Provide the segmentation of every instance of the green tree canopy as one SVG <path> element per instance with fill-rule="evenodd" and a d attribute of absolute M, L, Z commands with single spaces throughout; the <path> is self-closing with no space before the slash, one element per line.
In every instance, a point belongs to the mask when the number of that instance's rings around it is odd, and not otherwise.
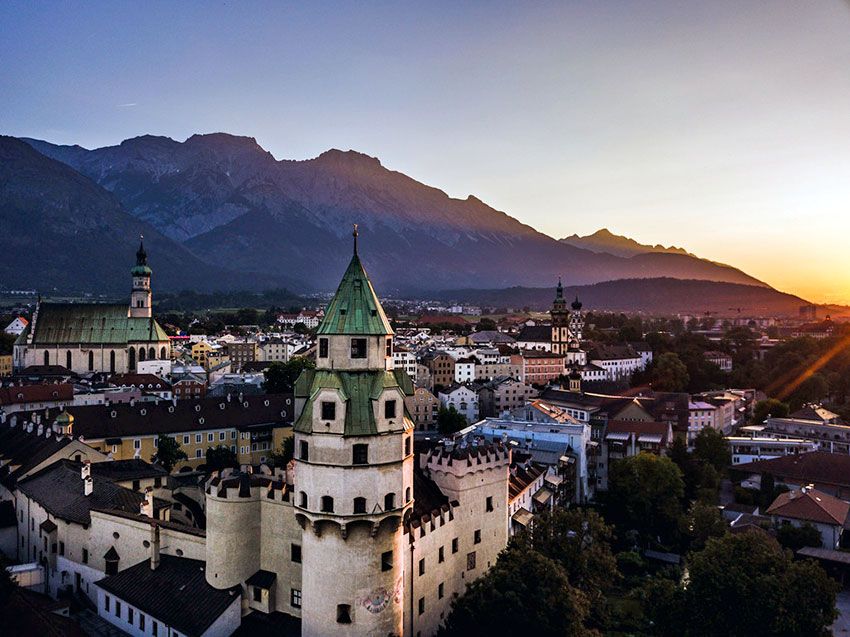
<path fill-rule="evenodd" d="M 285 468 L 288 463 L 294 456 L 294 436 L 288 436 L 282 440 L 280 447 L 269 454 L 269 460 L 272 466 L 279 468 Z"/>
<path fill-rule="evenodd" d="M 722 473 L 728 468 L 731 463 L 731 451 L 728 443 L 723 435 L 718 431 L 709 427 L 702 429 L 694 439 L 694 457 L 712 466 L 718 473 Z"/>
<path fill-rule="evenodd" d="M 583 637 L 594 633 L 583 626 L 589 611 L 589 603 L 582 592 L 572 586 L 562 565 L 534 551 L 507 549 L 487 573 L 470 584 L 465 593 L 453 602 L 449 616 L 439 634 L 445 637 L 465 637 L 481 635 L 516 635 L 533 634 L 537 637 Z"/>
<path fill-rule="evenodd" d="M 315 369 L 315 364 L 313 360 L 301 356 L 293 358 L 286 363 L 274 362 L 264 371 L 264 388 L 266 392 L 271 394 L 288 393 L 292 391 L 296 380 L 305 369 Z"/>
<path fill-rule="evenodd" d="M 672 352 L 667 352 L 660 355 L 656 360 L 653 367 L 650 378 L 654 389 L 661 391 L 678 392 L 682 391 L 686 389 L 690 380 L 687 367 L 676 353 Z"/>
<path fill-rule="evenodd" d="M 453 404 L 448 407 L 440 407 L 437 418 L 437 427 L 439 432 L 443 435 L 450 435 L 455 433 L 466 427 L 468 423 L 466 416 L 457 411 Z"/>
<path fill-rule="evenodd" d="M 206 465 L 207 471 L 219 471 L 225 468 L 234 468 L 238 467 L 237 457 L 229 447 L 221 445 L 217 445 L 219 446 L 206 448 Z"/>
<path fill-rule="evenodd" d="M 175 438 L 164 434 L 159 434 L 157 441 L 157 450 L 151 457 L 151 461 L 159 464 L 170 473 L 178 462 L 187 459 L 187 455 Z"/>
<path fill-rule="evenodd" d="M 789 408 L 788 404 L 772 398 L 758 401 L 753 408 L 753 415 L 752 420 L 753 424 L 761 424 L 770 416 L 777 418 L 785 418 L 789 413 Z"/>
<path fill-rule="evenodd" d="M 809 523 L 805 523 L 800 526 L 796 526 L 791 524 L 784 524 L 780 526 L 777 531 L 777 539 L 782 546 L 789 549 L 794 552 L 804 547 L 822 547 L 822 537 L 818 529 Z"/>

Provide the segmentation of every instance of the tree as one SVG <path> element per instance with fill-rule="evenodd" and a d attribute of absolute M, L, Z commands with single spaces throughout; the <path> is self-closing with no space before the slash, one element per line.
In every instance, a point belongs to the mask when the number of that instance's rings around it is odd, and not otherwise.
<path fill-rule="evenodd" d="M 753 412 L 752 423 L 758 425 L 762 424 L 768 417 L 783 418 L 789 414 L 789 408 L 788 404 L 772 398 L 758 401 L 753 408 Z"/>
<path fill-rule="evenodd" d="M 151 461 L 159 464 L 170 473 L 179 461 L 187 460 L 187 456 L 180 444 L 175 438 L 160 433 L 157 440 L 157 450 L 151 457 Z"/>
<path fill-rule="evenodd" d="M 612 462 L 609 469 L 609 487 L 607 498 L 606 518 L 613 520 L 621 533 L 635 529 L 646 539 L 658 537 L 668 541 L 673 540 L 678 528 L 678 520 L 683 511 L 682 506 L 684 487 L 681 470 L 668 458 L 644 452 L 634 456 Z"/>
<path fill-rule="evenodd" d="M 447 408 L 441 407 L 438 412 L 437 423 L 438 431 L 443 435 L 450 435 L 455 433 L 466 427 L 468 423 L 466 416 L 457 411 L 453 404 Z"/>
<path fill-rule="evenodd" d="M 271 465 L 277 468 L 285 468 L 288 463 L 294 456 L 294 436 L 290 436 L 283 439 L 278 450 L 273 450 L 269 455 L 269 461 Z"/>
<path fill-rule="evenodd" d="M 475 327 L 475 331 L 494 331 L 498 328 L 494 320 L 489 318 L 484 317 L 480 319 L 478 323 Z"/>
<path fill-rule="evenodd" d="M 14 577 L 7 571 L 8 561 L 2 552 L 0 552 L 0 611 L 4 608 L 15 591 L 18 585 Z"/>
<path fill-rule="evenodd" d="M 570 584 L 566 573 L 560 564 L 534 551 L 507 549 L 500 556 L 497 562 L 487 573 L 470 584 L 463 595 L 453 601 L 450 613 L 438 634 L 447 637 L 475 635 L 527 635 L 532 621 L 534 635 L 540 637 L 579 637 L 595 634 L 584 627 L 584 623 L 589 611 L 589 604 L 584 595 Z"/>
<path fill-rule="evenodd" d="M 815 562 L 793 562 L 790 553 L 785 551 L 767 534 L 751 532 L 739 534 L 728 534 L 723 537 L 709 540 L 704 550 L 692 555 L 689 566 L 690 577 L 684 601 L 689 610 L 687 626 L 681 626 L 682 634 L 697 637 L 718 635 L 751 636 L 783 635 L 793 637 L 828 634 L 828 627 L 835 619 L 835 598 L 838 587 Z"/>
<path fill-rule="evenodd" d="M 295 383 L 297 379 L 304 370 L 316 368 L 313 360 L 301 356 L 293 358 L 286 363 L 274 362 L 264 371 L 264 388 L 266 392 L 271 394 L 288 393 L 292 392 Z"/>
<path fill-rule="evenodd" d="M 701 502 L 695 502 L 691 507 L 685 519 L 686 523 L 685 535 L 688 541 L 687 548 L 692 551 L 697 550 L 703 550 L 708 540 L 714 537 L 722 537 L 728 530 L 728 526 L 717 507 Z"/>
<path fill-rule="evenodd" d="M 236 456 L 230 448 L 222 445 L 214 447 L 208 447 L 206 451 L 206 465 L 207 471 L 220 471 L 226 468 L 233 468 L 238 467 L 238 462 Z"/>
<path fill-rule="evenodd" d="M 724 436 L 718 431 L 710 427 L 706 427 L 701 430 L 694 440 L 694 457 L 712 466 L 718 473 L 722 473 L 728 468 L 731 463 L 731 453 L 729 445 Z"/>
<path fill-rule="evenodd" d="M 535 551 L 559 564 L 566 572 L 569 582 L 585 594 L 591 605 L 591 614 L 595 615 L 593 624 L 598 626 L 602 623 L 597 611 L 604 609 L 604 597 L 620 579 L 615 558 L 611 549 L 613 530 L 595 511 L 584 509 L 555 509 L 554 511 L 536 515 L 532 527 L 514 538 L 514 546 L 521 551 Z"/>
<path fill-rule="evenodd" d="M 800 526 L 796 526 L 791 524 L 784 524 L 780 526 L 777 531 L 777 539 L 782 546 L 789 549 L 794 553 L 804 547 L 822 547 L 822 538 L 820 532 L 811 524 L 807 522 Z"/>
<path fill-rule="evenodd" d="M 650 378 L 654 389 L 661 391 L 678 392 L 683 391 L 688 385 L 690 378 L 689 379 L 688 369 L 677 354 L 673 352 L 667 352 L 660 355 L 655 362 Z"/>

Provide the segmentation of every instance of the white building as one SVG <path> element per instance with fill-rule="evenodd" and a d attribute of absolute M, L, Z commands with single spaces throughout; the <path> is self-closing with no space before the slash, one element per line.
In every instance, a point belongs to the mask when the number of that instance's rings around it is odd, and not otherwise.
<path fill-rule="evenodd" d="M 790 455 L 812 452 L 818 450 L 818 443 L 810 440 L 787 438 L 781 438 L 773 436 L 731 436 L 725 437 L 730 447 L 733 465 L 747 463 L 759 460 L 765 460 Z"/>
<path fill-rule="evenodd" d="M 396 346 L 393 351 L 393 364 L 395 368 L 404 370 L 413 381 L 415 381 L 417 373 L 417 358 L 415 353 L 407 349 Z"/>
<path fill-rule="evenodd" d="M 477 392 L 467 385 L 459 385 L 455 384 L 445 390 L 438 393 L 438 397 L 443 407 L 447 408 L 454 407 L 457 411 L 465 416 L 470 423 L 475 422 L 479 416 L 479 404 Z"/>
<path fill-rule="evenodd" d="M 717 414 L 718 408 L 712 404 L 702 401 L 689 401 L 689 414 L 687 438 L 687 443 L 689 448 L 693 446 L 693 442 L 696 437 L 704 428 L 709 427 L 716 430 L 720 429 L 717 419 Z"/>
<path fill-rule="evenodd" d="M 17 316 L 4 330 L 5 333 L 10 335 L 19 336 L 26 328 L 29 324 L 29 321 L 25 318 L 21 316 Z"/>

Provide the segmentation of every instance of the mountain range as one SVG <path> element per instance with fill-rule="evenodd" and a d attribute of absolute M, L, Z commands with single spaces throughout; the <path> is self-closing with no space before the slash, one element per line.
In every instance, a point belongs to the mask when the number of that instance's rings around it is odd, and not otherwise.
<path fill-rule="evenodd" d="M 574 234 L 568 237 L 560 239 L 560 242 L 600 253 L 606 253 L 618 256 L 629 257 L 641 254 L 654 253 L 679 254 L 690 256 L 694 256 L 683 248 L 672 246 L 668 247 L 658 244 L 653 246 L 639 243 L 633 239 L 615 234 L 606 228 L 602 228 L 591 235 L 581 236 Z"/>
<path fill-rule="evenodd" d="M 14 231 L 0 235 L 0 287 L 52 287 L 97 290 L 126 288 L 125 272 L 139 233 L 145 236 L 156 285 L 164 289 L 215 289 L 287 287 L 303 292 L 334 288 L 351 252 L 351 224 L 359 223 L 361 254 L 377 287 L 387 294 L 445 289 L 552 286 L 560 275 L 567 285 L 580 285 L 620 279 L 667 278 L 720 281 L 755 286 L 766 285 L 734 267 L 705 260 L 676 249 L 600 249 L 599 242 L 558 241 L 471 196 L 461 200 L 383 166 L 378 159 L 353 151 L 330 150 L 309 161 L 277 160 L 253 139 L 217 133 L 192 136 L 183 142 L 149 135 L 126 140 L 119 145 L 92 150 L 31 139 L 0 138 L 0 220 Z"/>

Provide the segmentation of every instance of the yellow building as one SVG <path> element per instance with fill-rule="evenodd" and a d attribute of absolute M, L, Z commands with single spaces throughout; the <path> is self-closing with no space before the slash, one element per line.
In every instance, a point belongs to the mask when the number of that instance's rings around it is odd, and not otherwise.
<path fill-rule="evenodd" d="M 12 372 L 12 361 L 13 359 L 11 354 L 7 355 L 0 355 L 0 377 L 6 376 L 10 376 Z"/>
<path fill-rule="evenodd" d="M 240 402 L 237 398 L 206 398 L 193 400 L 140 402 L 122 404 L 67 407 L 65 411 L 73 417 L 73 437 L 81 437 L 87 445 L 118 460 L 138 458 L 148 461 L 155 455 L 160 434 L 173 437 L 187 456 L 187 460 L 177 463 L 175 470 L 187 467 L 195 468 L 206 463 L 206 450 L 220 446 L 228 447 L 236 456 L 238 463 L 256 465 L 267 461 L 273 450 L 279 449 L 284 438 L 291 435 L 293 401 L 291 395 L 282 394 L 245 396 Z M 51 421 L 56 418 L 56 413 L 50 413 Z"/>
<path fill-rule="evenodd" d="M 194 361 L 208 370 L 208 360 L 210 353 L 216 349 L 207 340 L 202 340 L 192 345 L 191 352 L 191 356 Z"/>

